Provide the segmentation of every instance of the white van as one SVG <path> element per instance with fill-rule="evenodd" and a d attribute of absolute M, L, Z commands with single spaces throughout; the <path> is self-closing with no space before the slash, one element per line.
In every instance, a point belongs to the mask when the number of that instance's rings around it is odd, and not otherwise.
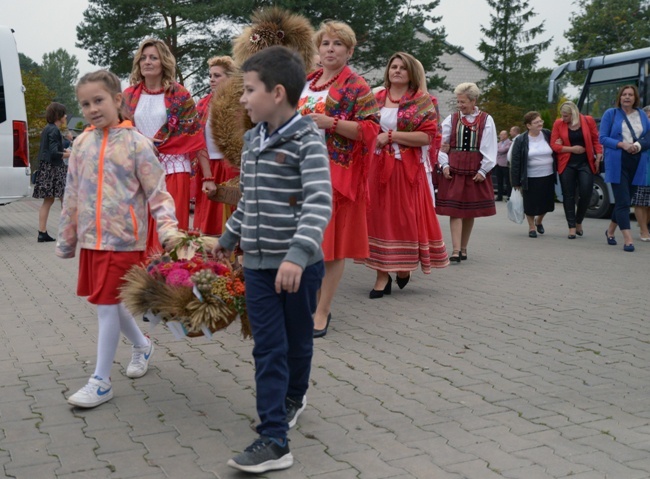
<path fill-rule="evenodd" d="M 30 195 L 30 174 L 27 121 L 24 92 L 16 44 L 12 28 L 0 25 L 0 206 L 20 199 Z"/>

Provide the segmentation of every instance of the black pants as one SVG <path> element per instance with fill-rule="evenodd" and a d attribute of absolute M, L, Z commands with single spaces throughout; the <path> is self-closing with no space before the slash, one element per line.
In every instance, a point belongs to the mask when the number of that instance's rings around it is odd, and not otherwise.
<path fill-rule="evenodd" d="M 503 199 L 504 194 L 509 197 L 511 193 L 511 188 L 509 171 L 509 167 L 505 166 L 498 166 L 498 164 L 495 168 L 496 172 L 497 182 L 497 200 L 500 201 Z"/>
<path fill-rule="evenodd" d="M 568 164 L 562 174 L 560 174 L 560 179 L 563 197 L 563 203 L 565 214 L 569 228 L 575 228 L 577 224 L 582 224 L 589 206 L 592 194 L 594 178 L 593 174 L 587 162 L 584 161 L 577 165 Z M 578 197 L 576 212 L 576 192 Z"/>

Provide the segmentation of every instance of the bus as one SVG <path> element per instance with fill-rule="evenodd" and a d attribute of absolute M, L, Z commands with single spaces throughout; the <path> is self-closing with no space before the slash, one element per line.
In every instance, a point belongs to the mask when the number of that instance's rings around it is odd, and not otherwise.
<path fill-rule="evenodd" d="M 580 91 L 577 105 L 581 113 L 592 116 L 598 124 L 603 113 L 609 108 L 614 106 L 616 95 L 620 87 L 627 84 L 633 84 L 638 87 L 642 106 L 650 104 L 650 84 L 648 77 L 650 70 L 650 47 L 640 49 L 582 59 L 565 63 L 555 68 L 550 77 L 548 96 L 549 103 L 556 104 L 564 94 L 564 87 L 568 84 L 566 74 L 576 72 L 583 72 L 586 76 L 584 83 Z M 606 184 L 601 174 L 595 178 L 592 196 L 587 216 L 594 218 L 605 218 L 610 216 L 613 208 L 614 199 L 610 184 Z M 557 197 L 561 202 L 561 191 Z"/>

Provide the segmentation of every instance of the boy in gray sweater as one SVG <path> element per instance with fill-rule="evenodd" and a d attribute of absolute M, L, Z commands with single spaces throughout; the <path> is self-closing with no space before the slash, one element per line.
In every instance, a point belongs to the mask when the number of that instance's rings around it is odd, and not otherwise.
<path fill-rule="evenodd" d="M 313 352 L 313 315 L 316 305 L 316 295 L 324 275 L 323 253 L 320 245 L 331 214 L 332 194 L 327 149 L 317 127 L 310 118 L 297 115 L 296 107 L 305 83 L 305 68 L 299 56 L 284 47 L 270 47 L 255 54 L 242 65 L 244 92 L 240 100 L 256 127 L 245 134 L 241 165 L 240 185 L 242 197 L 214 250 L 215 255 L 229 254 L 239 240 L 243 255 L 247 310 L 253 333 L 257 408 L 261 423 L 256 428 L 260 436 L 242 453 L 229 460 L 227 465 L 243 471 L 257 473 L 290 467 L 294 461 L 288 446 L 287 432 L 304 409 Z"/>

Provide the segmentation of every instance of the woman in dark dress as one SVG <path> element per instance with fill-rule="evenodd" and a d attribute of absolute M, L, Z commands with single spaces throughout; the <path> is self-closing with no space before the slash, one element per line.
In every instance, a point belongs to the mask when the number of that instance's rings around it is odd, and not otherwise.
<path fill-rule="evenodd" d="M 39 161 L 39 167 L 33 190 L 33 197 L 44 199 L 39 211 L 39 223 L 38 242 L 47 242 L 56 241 L 47 232 L 47 221 L 51 207 L 55 198 L 63 199 L 66 181 L 67 169 L 64 160 L 69 157 L 71 152 L 63 149 L 63 137 L 59 129 L 66 126 L 66 111 L 65 106 L 59 103 L 53 102 L 46 109 L 47 126 L 42 131 L 38 157 Z"/>

